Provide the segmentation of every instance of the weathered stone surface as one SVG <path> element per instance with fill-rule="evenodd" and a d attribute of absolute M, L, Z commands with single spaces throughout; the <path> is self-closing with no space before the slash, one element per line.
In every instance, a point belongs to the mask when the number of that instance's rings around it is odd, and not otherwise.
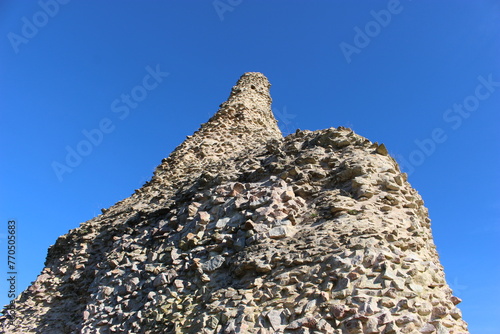
<path fill-rule="evenodd" d="M 202 268 L 204 271 L 211 272 L 221 267 L 223 264 L 225 260 L 225 258 L 224 257 L 220 255 L 217 255 L 202 265 Z"/>
<path fill-rule="evenodd" d="M 16 299 L 13 306 L 19 316 L 9 317 L 12 307 L 6 308 L 0 322 L 4 333 L 335 333 L 468 333 L 460 311 L 456 306 L 461 300 L 451 295 L 433 243 L 427 211 L 420 196 L 411 186 L 383 144 L 375 144 L 343 127 L 311 132 L 299 130 L 283 139 L 270 108 L 269 82 L 261 73 L 246 73 L 240 79 L 228 98 L 213 117 L 161 162 L 151 180 L 132 195 L 59 238 L 49 250 L 45 267 L 34 283 Z"/>
<path fill-rule="evenodd" d="M 275 227 L 270 230 L 269 233 L 270 238 L 277 239 L 283 238 L 289 236 L 291 233 L 289 229 L 285 226 L 277 226 L 279 227 Z"/>

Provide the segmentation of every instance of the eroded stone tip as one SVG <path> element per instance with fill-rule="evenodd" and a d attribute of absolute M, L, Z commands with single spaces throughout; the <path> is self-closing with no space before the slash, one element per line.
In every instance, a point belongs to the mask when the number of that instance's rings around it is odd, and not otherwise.
<path fill-rule="evenodd" d="M 241 77 L 241 78 L 246 77 L 265 78 L 264 79 L 268 80 L 266 76 L 263 73 L 259 72 L 245 72 Z"/>
<path fill-rule="evenodd" d="M 235 86 L 233 86 L 231 93 L 227 101 L 221 105 L 222 108 L 226 103 L 231 104 L 244 104 L 248 110 L 255 109 L 270 111 L 270 107 L 272 100 L 270 96 L 270 89 L 271 85 L 266 76 L 259 72 L 245 72 L 239 79 Z"/>
<path fill-rule="evenodd" d="M 271 85 L 267 77 L 259 72 L 245 72 L 239 79 L 236 85 L 237 88 L 250 87 L 248 88 L 262 91 L 263 90 L 268 91 Z"/>

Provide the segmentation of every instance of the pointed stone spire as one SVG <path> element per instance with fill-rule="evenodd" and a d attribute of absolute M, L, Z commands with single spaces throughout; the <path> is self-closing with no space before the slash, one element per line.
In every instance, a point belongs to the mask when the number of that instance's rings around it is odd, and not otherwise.
<path fill-rule="evenodd" d="M 242 75 L 235 86 L 233 87 L 228 100 L 221 104 L 216 114 L 200 127 L 200 129 L 190 136 L 169 155 L 157 168 L 152 179 L 148 185 L 158 188 L 160 192 L 165 193 L 170 188 L 177 188 L 176 180 L 182 179 L 182 176 L 189 175 L 196 178 L 203 172 L 223 166 L 225 162 L 246 154 L 250 150 L 255 150 L 273 140 L 282 140 L 283 138 L 271 109 L 271 99 L 269 91 L 271 85 L 266 77 L 262 73 L 254 72 L 249 72 Z M 139 193 L 152 193 L 142 188 Z M 144 202 L 144 197 L 139 201 Z"/>
<path fill-rule="evenodd" d="M 262 112 L 270 112 L 270 107 L 272 101 L 269 90 L 271 85 L 266 77 L 262 73 L 256 72 L 247 72 L 241 76 L 236 85 L 232 89 L 231 93 L 227 101 L 221 105 L 221 107 L 225 106 L 238 105 L 243 104 L 248 110 L 258 110 Z M 272 115 L 265 115 L 270 116 L 274 118 Z"/>
<path fill-rule="evenodd" d="M 217 126 L 219 121 L 232 127 L 232 132 L 239 131 L 243 132 L 254 131 L 263 136 L 263 138 L 254 138 L 257 140 L 263 139 L 266 141 L 271 138 L 283 138 L 277 125 L 277 121 L 272 113 L 271 106 L 272 101 L 269 90 L 271 85 L 268 80 L 262 73 L 256 72 L 247 72 L 241 76 L 237 83 L 233 88 L 227 101 L 221 104 L 219 110 L 202 128 L 206 127 Z"/>

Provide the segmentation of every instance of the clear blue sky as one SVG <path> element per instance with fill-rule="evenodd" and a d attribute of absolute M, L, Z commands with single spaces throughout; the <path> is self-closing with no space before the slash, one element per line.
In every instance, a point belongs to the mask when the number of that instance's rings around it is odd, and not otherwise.
<path fill-rule="evenodd" d="M 252 70 L 264 73 L 272 83 L 273 108 L 284 132 L 293 132 L 296 128 L 314 130 L 345 125 L 373 141 L 383 142 L 410 174 L 409 180 L 423 197 L 430 212 L 434 237 L 449 283 L 463 302 L 460 306 L 472 333 L 498 333 L 499 303 L 500 171 L 500 64 L 500 5 L 498 1 L 301 1 L 241 0 L 197 1 L 72 1 L 54 6 L 54 0 L 28 1 L 0 1 L 0 135 L 1 143 L 0 254 L 6 254 L 7 221 L 14 218 L 18 224 L 18 292 L 29 286 L 43 267 L 47 248 L 61 235 L 131 194 L 151 177 L 154 167 L 218 109 L 241 74 Z M 0 255 L 0 304 L 7 304 L 6 255 Z M 69 148 L 87 156 L 68 158 L 73 167 L 66 163 Z M 91 133 L 95 144 L 85 142 Z"/>

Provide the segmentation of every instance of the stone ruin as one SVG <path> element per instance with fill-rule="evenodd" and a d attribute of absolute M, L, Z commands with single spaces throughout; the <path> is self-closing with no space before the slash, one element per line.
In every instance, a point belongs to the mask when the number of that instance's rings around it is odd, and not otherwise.
<path fill-rule="evenodd" d="M 21 293 L 12 305 L 4 309 L 0 321 L 3 333 L 281 333 L 469 333 L 457 305 L 461 300 L 453 295 L 446 281 L 432 238 L 428 213 L 420 196 L 411 186 L 386 148 L 342 127 L 316 131 L 300 131 L 283 138 L 271 110 L 270 85 L 265 75 L 245 72 L 215 115 L 179 146 L 158 166 L 151 180 L 133 194 L 62 236 L 49 249 L 44 269 L 28 289 Z"/>

